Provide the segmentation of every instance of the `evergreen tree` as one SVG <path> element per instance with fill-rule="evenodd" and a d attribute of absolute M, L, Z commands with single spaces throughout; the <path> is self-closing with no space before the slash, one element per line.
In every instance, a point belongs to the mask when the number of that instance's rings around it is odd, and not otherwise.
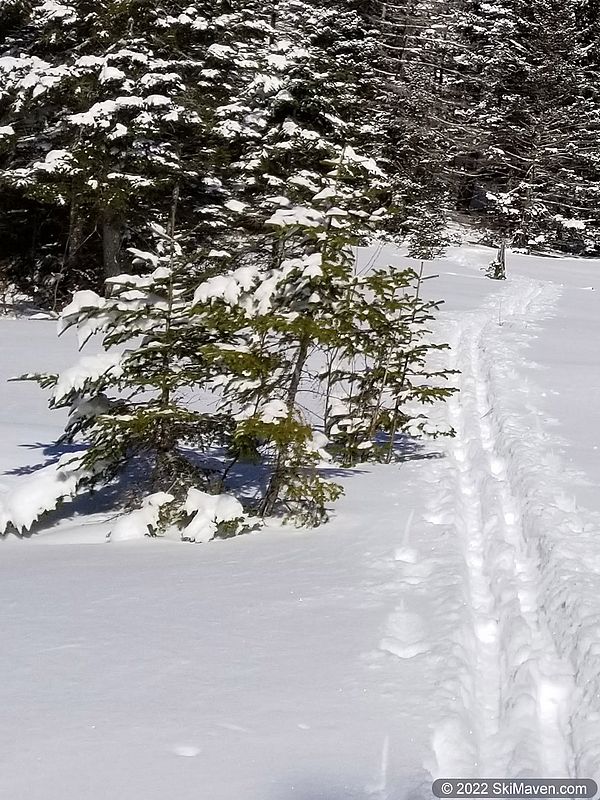
<path fill-rule="evenodd" d="M 471 87 L 462 120 L 469 133 L 462 151 L 457 152 L 458 163 L 470 176 L 468 202 L 472 211 L 483 211 L 488 225 L 517 246 L 532 249 L 555 249 L 593 253 L 599 245 L 596 209 L 600 182 L 597 141 L 599 116 L 596 82 L 589 65 L 589 30 L 578 14 L 580 3 L 549 0 L 498 0 L 492 4 L 472 4 L 463 18 L 463 40 L 473 44 L 464 72 L 474 76 L 464 84 Z M 473 205 L 474 192 L 480 201 Z"/>
<path fill-rule="evenodd" d="M 109 295 L 105 298 L 89 290 L 78 292 L 60 315 L 60 332 L 75 326 L 82 348 L 93 334 L 102 334 L 103 353 L 87 356 L 62 374 L 30 375 L 22 376 L 51 390 L 50 407 L 69 409 L 69 421 L 60 443 L 86 447 L 74 455 L 61 459 L 53 470 L 61 476 L 66 470 L 70 481 L 54 480 L 38 509 L 32 509 L 32 520 L 59 501 L 115 480 L 125 473 L 134 489 L 119 499 L 127 506 L 138 506 L 152 514 L 141 519 L 158 531 L 170 523 L 184 524 L 195 497 L 197 513 L 204 513 L 206 507 L 197 503 L 206 495 L 219 494 L 223 484 L 221 473 L 205 461 L 208 451 L 225 443 L 232 427 L 232 417 L 220 411 L 195 410 L 189 403 L 189 395 L 197 391 L 211 392 L 223 369 L 223 350 L 236 348 L 239 336 L 232 318 L 216 319 L 214 310 L 208 305 L 202 313 L 195 310 L 190 293 L 189 268 L 174 230 L 175 204 L 171 231 L 156 228 L 157 251 L 153 253 L 131 249 L 134 259 L 144 262 L 153 270 L 145 276 L 125 274 L 108 279 Z M 219 521 L 231 523 L 244 515 L 237 503 L 238 516 Z"/>
<path fill-rule="evenodd" d="M 0 111 L 4 145 L 1 184 L 24 205 L 34 202 L 39 209 L 49 209 L 54 223 L 37 246 L 37 263 L 42 263 L 40 248 L 48 250 L 45 276 L 33 275 L 34 283 L 49 283 L 56 293 L 59 282 L 101 285 L 102 280 L 130 268 L 127 245 L 148 245 L 150 223 L 165 220 L 175 185 L 179 194 L 179 229 L 202 243 L 220 223 L 220 173 L 229 160 L 226 141 L 216 134 L 215 108 L 227 104 L 243 76 L 245 55 L 254 38 L 262 39 L 261 21 L 251 3 L 235 11 L 222 2 L 208 2 L 182 9 L 179 3 L 165 3 L 103 1 L 78 4 L 35 2 L 10 25 L 0 66 L 5 86 Z M 88 268 L 101 259 L 103 267 Z"/>
<path fill-rule="evenodd" d="M 380 0 L 370 3 L 369 21 L 377 31 L 374 67 L 379 83 L 375 117 L 384 132 L 382 148 L 394 189 L 394 233 L 408 242 L 409 254 L 419 258 L 432 258 L 441 253 L 448 242 L 445 230 L 450 199 L 446 169 L 450 144 L 447 109 L 446 86 L 452 70 L 453 50 L 448 34 L 451 5 L 437 0 L 422 0 L 418 2 L 390 3 Z"/>
<path fill-rule="evenodd" d="M 385 227 L 388 212 L 381 202 L 392 200 L 391 180 L 365 149 L 378 140 L 379 130 L 365 123 L 360 100 L 370 87 L 361 68 L 365 35 L 360 15 L 345 4 L 332 7 L 317 0 L 309 3 L 280 2 L 270 23 L 262 23 L 262 34 L 237 62 L 225 104 L 209 102 L 213 135 L 228 152 L 218 177 L 218 204 L 209 208 L 212 231 L 196 245 L 185 220 L 182 232 L 178 231 L 179 184 L 174 188 L 169 229 L 152 227 L 153 249 L 129 248 L 132 258 L 152 267 L 150 275 L 124 274 L 108 278 L 109 296 L 81 292 L 62 313 L 62 326 L 78 325 L 84 338 L 101 330 L 106 354 L 86 360 L 65 375 L 31 376 L 52 390 L 52 404 L 72 408 L 66 439 L 81 441 L 85 450 L 57 467 L 68 473 L 56 498 L 109 481 L 134 468 L 140 473 L 135 525 L 152 532 L 172 522 L 184 527 L 184 538 L 196 539 L 239 529 L 241 505 L 229 497 L 216 504 L 209 498 L 222 495 L 234 465 L 248 457 L 263 464 L 267 478 L 252 509 L 264 516 L 285 512 L 302 524 L 317 524 L 326 518 L 327 505 L 341 490 L 321 477 L 319 463 L 336 455 L 348 464 L 372 454 L 391 457 L 398 433 L 426 429 L 426 419 L 409 405 L 444 398 L 451 390 L 438 384 L 447 374 L 428 367 L 430 350 L 440 347 L 424 340 L 424 326 L 437 306 L 419 299 L 420 278 L 409 271 L 383 271 L 367 277 L 356 272 L 356 247 L 367 244 Z M 347 394 L 355 417 L 369 421 L 357 444 L 336 433 L 330 453 L 332 406 Z M 214 392 L 217 405 L 210 413 L 189 407 L 189 393 Z M 373 445 L 386 436 L 385 453 Z"/>

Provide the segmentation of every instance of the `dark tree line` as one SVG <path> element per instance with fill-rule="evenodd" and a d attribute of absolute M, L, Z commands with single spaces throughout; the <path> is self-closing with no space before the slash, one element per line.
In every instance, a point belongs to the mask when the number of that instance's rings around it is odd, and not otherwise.
<path fill-rule="evenodd" d="M 381 26 L 381 70 L 387 73 L 397 98 L 390 113 L 398 125 L 397 149 L 401 164 L 411 164 L 418 194 L 413 203 L 433 195 L 437 209 L 489 231 L 491 241 L 500 239 L 527 250 L 598 254 L 600 242 L 600 215 L 597 208 L 600 176 L 599 26 L 598 3 L 587 0 L 451 0 L 417 0 L 405 3 L 376 2 L 372 3 L 371 18 Z"/>
<path fill-rule="evenodd" d="M 256 137 L 235 106 L 243 83 L 257 66 L 256 53 L 268 43 L 267 27 L 286 15 L 287 3 L 181 2 L 150 3 L 143 0 L 89 2 L 2 0 L 0 10 L 0 273 L 3 285 L 15 285 L 46 305 L 61 306 L 74 288 L 100 288 L 105 278 L 133 268 L 130 249 L 152 242 L 151 226 L 167 217 L 175 188 L 178 194 L 178 224 L 200 253 L 210 251 L 212 237 L 223 221 L 218 210 L 227 176 L 243 153 L 239 130 Z M 319 47 L 338 61 L 339 73 L 331 86 L 303 81 L 307 95 L 280 102 L 276 113 L 303 124 L 328 91 L 332 121 L 359 102 L 362 114 L 355 124 L 365 151 L 385 165 L 390 181 L 382 200 L 389 211 L 383 224 L 390 236 L 407 237 L 414 254 L 427 257 L 442 248 L 450 219 L 481 227 L 493 243 L 503 240 L 528 250 L 592 254 L 599 252 L 600 126 L 598 4 L 592 0 L 412 0 L 348 2 L 331 6 L 332 17 L 320 16 Z M 298 14 L 306 31 L 325 7 L 317 2 L 304 4 Z"/>

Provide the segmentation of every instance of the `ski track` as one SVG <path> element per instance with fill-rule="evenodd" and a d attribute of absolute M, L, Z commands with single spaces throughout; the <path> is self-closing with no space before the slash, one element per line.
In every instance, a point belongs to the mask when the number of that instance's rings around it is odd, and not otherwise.
<path fill-rule="evenodd" d="M 461 371 L 454 380 L 461 391 L 447 402 L 445 412 L 457 435 L 444 445 L 445 455 L 421 477 L 430 497 L 419 526 L 414 526 L 412 513 L 389 565 L 397 577 L 388 583 L 396 598 L 396 609 L 388 616 L 378 650 L 418 666 L 421 696 L 429 699 L 411 713 L 426 715 L 432 732 L 430 753 L 424 753 L 423 768 L 430 777 L 600 777 L 600 514 L 579 507 L 570 490 L 581 477 L 561 463 L 559 435 L 535 404 L 539 389 L 522 368 L 534 376 L 541 367 L 526 360 L 526 345 L 539 334 L 541 321 L 554 314 L 562 290 L 555 283 L 513 277 L 476 311 L 460 315 L 450 334 L 452 366 Z M 389 797 L 389 786 L 374 797 Z"/>
<path fill-rule="evenodd" d="M 462 555 L 462 612 L 450 635 L 450 655 L 445 680 L 440 681 L 441 720 L 434 728 L 432 745 L 435 757 L 432 771 L 440 775 L 462 774 L 466 777 L 517 776 L 567 776 L 579 774 L 574 756 L 572 721 L 578 696 L 571 656 L 555 612 L 560 595 L 550 587 L 558 574 L 544 535 L 553 536 L 547 524 L 563 527 L 574 510 L 568 506 L 556 500 L 548 501 L 532 461 L 544 462 L 538 445 L 544 436 L 535 410 L 515 371 L 523 344 L 536 320 L 548 314 L 560 292 L 554 285 L 524 279 L 512 281 L 478 311 L 465 315 L 456 325 L 452 350 L 460 392 L 448 402 L 448 416 L 457 434 L 448 447 L 446 463 L 441 467 L 440 485 L 427 515 L 437 525 L 446 525 Z M 536 435 L 529 434 L 533 423 Z"/>
<path fill-rule="evenodd" d="M 573 683 L 571 668 L 559 657 L 545 618 L 539 594 L 541 579 L 538 562 L 529 542 L 524 518 L 529 512 L 520 495 L 518 464 L 503 433 L 505 424 L 494 393 L 493 378 L 495 355 L 487 346 L 487 340 L 498 336 L 503 315 L 507 324 L 524 320 L 552 302 L 553 287 L 517 282 L 486 308 L 459 326 L 454 350 L 457 368 L 461 369 L 461 393 L 450 402 L 450 418 L 457 434 L 449 453 L 455 476 L 456 496 L 455 534 L 463 549 L 466 567 L 467 594 L 472 611 L 474 654 L 471 713 L 475 740 L 476 766 L 479 775 L 571 775 L 573 770 L 569 720 Z"/>

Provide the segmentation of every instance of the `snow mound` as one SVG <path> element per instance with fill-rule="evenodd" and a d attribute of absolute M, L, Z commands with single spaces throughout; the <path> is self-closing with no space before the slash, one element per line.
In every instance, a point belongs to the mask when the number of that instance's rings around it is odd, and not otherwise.
<path fill-rule="evenodd" d="M 243 507 L 235 497 L 226 494 L 212 495 L 191 487 L 188 492 L 185 506 L 185 510 L 188 515 L 193 515 L 192 519 L 184 529 L 182 535 L 183 539 L 196 542 L 207 542 L 214 538 L 221 523 L 234 521 L 244 517 Z"/>
<path fill-rule="evenodd" d="M 175 497 L 163 491 L 147 496 L 142 503 L 142 507 L 120 517 L 107 535 L 107 540 L 113 542 L 136 540 L 152 534 L 153 530 L 158 524 L 162 507 L 174 501 Z"/>
<path fill-rule="evenodd" d="M 9 524 L 13 525 L 19 533 L 30 529 L 32 524 L 43 514 L 56 508 L 61 501 L 72 498 L 76 493 L 79 484 L 86 474 L 81 467 L 81 458 L 67 453 L 55 463 L 39 470 L 29 477 L 18 482 L 10 493 L 0 497 L 0 534 L 4 534 Z"/>

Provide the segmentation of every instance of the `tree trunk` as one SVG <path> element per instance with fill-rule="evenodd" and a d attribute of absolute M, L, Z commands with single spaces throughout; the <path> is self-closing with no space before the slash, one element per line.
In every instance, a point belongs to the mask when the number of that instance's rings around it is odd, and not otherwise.
<path fill-rule="evenodd" d="M 502 238 L 499 248 L 495 268 L 495 273 L 494 278 L 501 280 L 506 280 L 506 239 Z"/>
<path fill-rule="evenodd" d="M 299 348 L 294 369 L 287 394 L 286 401 L 290 417 L 293 413 L 293 410 L 296 397 L 299 387 L 302 373 L 308 354 L 310 339 L 308 335 L 304 335 L 300 342 Z"/>
<path fill-rule="evenodd" d="M 105 279 L 119 275 L 121 270 L 122 222 L 117 215 L 108 213 L 103 220 L 102 226 L 103 248 L 103 261 L 104 275 Z"/>
<path fill-rule="evenodd" d="M 53 289 L 52 311 L 56 311 L 58 304 L 61 285 L 67 275 L 69 275 L 76 268 L 81 249 L 84 242 L 84 219 L 79 206 L 76 196 L 74 196 L 71 203 L 69 221 L 69 232 L 61 267 L 56 276 Z"/>
<path fill-rule="evenodd" d="M 287 450 L 287 445 L 282 445 L 278 448 L 275 466 L 259 510 L 261 516 L 268 516 L 273 513 L 283 485 L 286 470 Z M 286 403 L 288 410 L 288 418 L 293 417 L 296 397 L 300 384 L 303 369 L 308 356 L 310 337 L 306 334 L 300 341 L 299 348 L 294 369 L 286 397 Z"/>
<path fill-rule="evenodd" d="M 72 269 L 76 264 L 77 259 L 84 242 L 84 219 L 79 206 L 75 200 L 71 206 L 69 226 L 69 235 L 67 256 L 66 261 L 66 265 L 68 269 Z"/>

